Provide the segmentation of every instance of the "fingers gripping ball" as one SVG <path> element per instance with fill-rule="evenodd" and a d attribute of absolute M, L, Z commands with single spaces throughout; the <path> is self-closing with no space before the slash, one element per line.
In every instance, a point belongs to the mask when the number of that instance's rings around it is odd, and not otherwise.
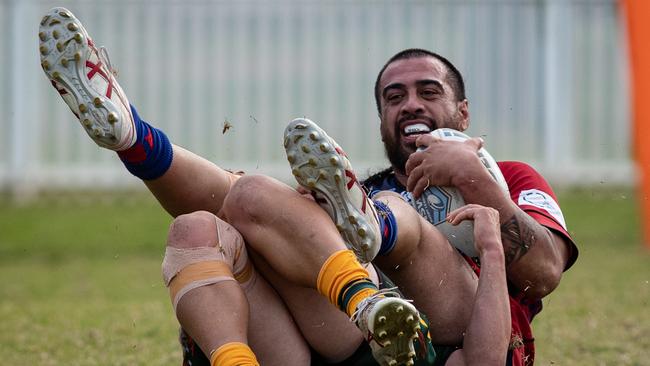
<path fill-rule="evenodd" d="M 444 234 L 452 245 L 470 257 L 478 257 L 474 244 L 474 230 L 472 221 L 466 220 L 457 225 L 453 225 L 445 220 L 450 211 L 465 205 L 465 201 L 456 187 L 445 187 L 431 186 L 424 191 L 421 197 L 416 200 L 408 196 L 410 202 L 423 217 L 436 226 L 438 230 Z M 494 158 L 489 154 L 485 148 L 481 148 L 478 152 L 479 158 L 483 165 L 503 190 L 504 194 L 509 196 L 507 184 Z M 441 128 L 431 132 L 432 135 L 443 140 L 462 142 L 469 139 L 469 136 L 459 131 L 447 128 Z"/>

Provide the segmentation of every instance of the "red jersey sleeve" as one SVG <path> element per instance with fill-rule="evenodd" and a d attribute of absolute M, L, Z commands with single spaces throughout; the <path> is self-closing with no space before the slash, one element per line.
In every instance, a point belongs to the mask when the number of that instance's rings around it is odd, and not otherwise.
<path fill-rule="evenodd" d="M 578 249 L 573 240 L 568 232 L 564 218 L 556 197 L 550 186 L 542 176 L 530 166 L 524 163 L 518 162 L 507 161 L 497 163 L 507 183 L 510 193 L 511 198 L 521 209 L 532 217 L 542 225 L 554 231 L 565 238 L 569 251 L 569 258 L 565 270 L 572 266 L 576 260 L 578 255 Z"/>

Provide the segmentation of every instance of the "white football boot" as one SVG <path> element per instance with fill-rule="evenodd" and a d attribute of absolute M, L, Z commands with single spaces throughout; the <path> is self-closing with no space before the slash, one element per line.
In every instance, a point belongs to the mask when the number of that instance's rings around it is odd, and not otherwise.
<path fill-rule="evenodd" d="M 284 148 L 294 176 L 300 185 L 311 191 L 317 203 L 326 210 L 336 225 L 346 244 L 356 255 L 360 262 L 365 263 L 371 262 L 380 250 L 381 238 L 376 210 L 371 200 L 367 197 L 366 193 L 357 180 L 351 165 L 344 152 L 333 139 L 312 121 L 300 118 L 292 121 L 285 129 Z"/>
<path fill-rule="evenodd" d="M 58 7 L 50 10 L 41 20 L 39 31 L 41 66 L 55 88 L 72 111 L 78 118 L 87 133 L 97 145 L 116 151 L 124 150 L 132 146 L 137 138 L 133 118 L 127 97 L 117 82 L 105 48 L 97 49 L 80 21 L 67 9 Z"/>
<path fill-rule="evenodd" d="M 399 297 L 399 294 L 391 289 L 385 289 L 363 300 L 358 306 L 352 318 L 362 332 L 370 346 L 375 359 L 381 366 L 413 365 L 416 354 L 413 342 L 418 336 L 420 318 L 419 313 L 415 307 L 407 301 Z"/>

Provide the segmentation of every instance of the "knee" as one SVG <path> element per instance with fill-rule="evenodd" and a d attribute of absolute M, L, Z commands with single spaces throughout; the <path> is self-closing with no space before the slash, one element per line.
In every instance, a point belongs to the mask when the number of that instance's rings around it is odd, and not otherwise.
<path fill-rule="evenodd" d="M 231 188 L 224 202 L 223 211 L 229 222 L 234 223 L 249 223 L 258 224 L 266 217 L 268 217 L 268 209 L 273 192 L 277 184 L 272 178 L 260 175 L 246 175 L 237 180 Z"/>
<path fill-rule="evenodd" d="M 405 231 L 410 230 L 414 223 L 417 223 L 420 216 L 410 204 L 406 202 L 402 196 L 394 192 L 386 191 L 379 193 L 374 196 L 374 200 L 384 203 L 390 210 L 393 214 L 400 229 Z"/>
<path fill-rule="evenodd" d="M 417 249 L 421 242 L 422 230 L 422 219 L 415 209 L 408 204 L 400 195 L 393 192 L 381 192 L 374 197 L 375 200 L 384 203 L 388 208 L 394 217 L 397 229 L 397 241 L 392 256 L 393 259 L 404 258 L 409 258 Z"/>
<path fill-rule="evenodd" d="M 206 211 L 197 211 L 190 213 L 181 215 L 175 218 L 171 224 L 168 235 L 167 246 L 178 248 L 210 247 L 215 245 L 218 239 L 216 227 L 217 221 L 217 217 L 211 213 Z"/>
<path fill-rule="evenodd" d="M 249 261 L 243 239 L 237 230 L 211 213 L 204 211 L 199 211 L 179 216 L 172 222 L 162 265 L 162 273 L 165 284 L 169 289 L 175 310 L 181 297 L 192 289 L 223 281 L 238 280 L 245 291 L 255 283 L 255 274 Z"/>

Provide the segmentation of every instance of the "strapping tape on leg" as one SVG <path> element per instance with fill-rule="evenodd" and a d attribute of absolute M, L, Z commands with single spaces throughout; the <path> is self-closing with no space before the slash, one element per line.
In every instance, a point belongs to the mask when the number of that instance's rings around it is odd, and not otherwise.
<path fill-rule="evenodd" d="M 167 246 L 162 266 L 164 284 L 169 288 L 172 302 L 175 310 L 181 297 L 193 289 L 224 281 L 237 280 L 245 292 L 255 283 L 256 274 L 251 262 L 249 261 L 243 238 L 234 228 L 225 222 L 215 217 L 216 223 L 217 239 L 215 246 L 209 247 L 180 248 L 174 247 L 173 243 Z"/>
<path fill-rule="evenodd" d="M 223 254 L 215 247 L 178 248 L 167 246 L 162 266 L 163 278 L 166 286 L 169 286 L 171 281 L 181 270 L 190 265 L 196 263 L 208 261 L 219 261 L 228 263 Z"/>
<path fill-rule="evenodd" d="M 175 311 L 181 298 L 190 291 L 197 288 L 214 284 L 226 281 L 235 281 L 233 274 L 227 264 L 219 260 L 213 260 L 209 261 L 203 261 L 190 264 L 183 268 L 170 279 L 164 279 L 169 290 L 171 300 Z"/>

